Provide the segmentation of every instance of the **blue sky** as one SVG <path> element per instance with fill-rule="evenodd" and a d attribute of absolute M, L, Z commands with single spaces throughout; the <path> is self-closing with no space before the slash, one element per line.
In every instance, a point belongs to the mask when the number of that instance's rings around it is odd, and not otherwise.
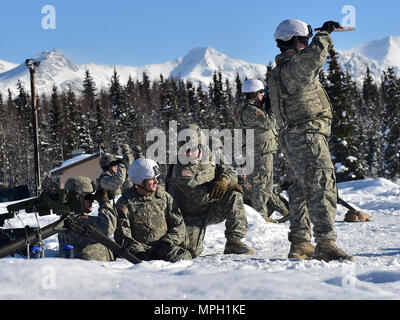
<path fill-rule="evenodd" d="M 165 62 L 185 55 L 191 48 L 209 46 L 231 57 L 255 63 L 265 64 L 272 60 L 277 52 L 273 36 L 276 27 L 283 19 L 296 18 L 306 21 L 314 27 L 319 27 L 325 20 L 335 20 L 341 22 L 346 15 L 342 13 L 342 8 L 347 5 L 354 6 L 357 28 L 355 32 L 333 34 L 336 48 L 343 50 L 351 48 L 360 43 L 385 37 L 391 35 L 400 35 L 400 2 L 393 0 L 370 1 L 352 0 L 339 1 L 289 0 L 212 0 L 120 0 L 106 1 L 84 0 L 28 0 L 10 1 L 1 2 L 0 18 L 1 42 L 0 59 L 12 62 L 19 63 L 45 50 L 59 49 L 76 64 L 90 63 L 114 65 L 118 64 L 135 66 Z M 42 20 L 49 16 L 42 13 L 42 8 L 47 5 L 53 5 L 56 14 L 55 18 L 56 28 L 47 30 L 42 28 Z"/>

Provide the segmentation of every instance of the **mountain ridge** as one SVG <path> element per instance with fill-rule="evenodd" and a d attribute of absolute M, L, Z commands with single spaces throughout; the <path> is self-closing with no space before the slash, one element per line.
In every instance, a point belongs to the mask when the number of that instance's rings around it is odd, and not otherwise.
<path fill-rule="evenodd" d="M 166 78 L 180 79 L 192 81 L 196 85 L 207 87 L 212 80 L 214 72 L 221 71 L 224 79 L 228 79 L 232 85 L 238 73 L 241 79 L 248 78 L 254 78 L 265 79 L 266 65 L 251 63 L 238 59 L 233 59 L 209 46 L 207 47 L 197 47 L 192 49 L 184 56 L 163 63 L 138 66 L 112 65 L 100 65 L 92 63 L 80 65 L 75 64 L 70 60 L 58 49 L 42 52 L 33 58 L 41 62 L 36 75 L 36 86 L 39 94 L 43 92 L 50 92 L 54 85 L 63 90 L 71 89 L 78 92 L 82 90 L 82 85 L 86 70 L 89 70 L 99 90 L 109 87 L 112 74 L 116 70 L 120 78 L 121 83 L 126 83 L 131 76 L 133 80 L 141 80 L 145 72 L 151 81 L 159 80 L 161 73 Z M 361 86 L 368 66 L 375 82 L 379 84 L 383 72 L 389 67 L 394 67 L 396 74 L 399 75 L 400 65 L 400 36 L 390 36 L 363 43 L 344 51 L 338 50 L 338 61 L 343 71 L 348 71 L 358 85 Z M 30 88 L 29 70 L 24 63 L 18 64 L 0 60 L 0 92 L 5 93 L 9 88 L 15 96 L 17 92 L 16 86 L 18 79 L 25 88 Z M 327 70 L 327 63 L 323 68 Z"/>

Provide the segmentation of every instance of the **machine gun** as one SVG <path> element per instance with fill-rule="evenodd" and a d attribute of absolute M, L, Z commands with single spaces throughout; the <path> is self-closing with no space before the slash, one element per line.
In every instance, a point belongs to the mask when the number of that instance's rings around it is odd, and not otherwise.
<path fill-rule="evenodd" d="M 70 231 L 92 239 L 102 244 L 111 250 L 115 257 L 122 257 L 134 264 L 142 262 L 136 256 L 106 236 L 101 232 L 81 219 L 80 217 L 73 214 L 76 209 L 80 209 L 80 201 L 77 201 L 77 192 L 65 190 L 61 189 L 56 193 L 51 193 L 43 191 L 38 197 L 15 203 L 7 206 L 8 213 L 0 214 L 0 226 L 4 226 L 4 221 L 14 218 L 21 210 L 25 210 L 28 214 L 34 212 L 39 214 L 39 216 L 45 216 L 53 213 L 62 217 L 59 220 L 42 228 L 37 228 L 25 227 L 26 231 L 24 236 L 17 237 L 8 241 L 0 246 L 0 258 L 2 258 L 19 252 L 31 244 L 37 243 L 62 231 Z"/>
<path fill-rule="evenodd" d="M 52 214 L 52 212 L 58 215 L 68 215 L 74 212 L 76 204 L 71 200 L 76 197 L 76 192 L 62 189 L 55 193 L 51 193 L 44 191 L 37 197 L 18 202 L 7 206 L 8 213 L 0 214 L 0 227 L 3 227 L 5 221 L 14 218 L 20 211 L 25 210 L 26 213 L 30 213 L 37 212 L 40 216 L 44 216 Z M 71 203 L 73 205 L 71 208 Z"/>

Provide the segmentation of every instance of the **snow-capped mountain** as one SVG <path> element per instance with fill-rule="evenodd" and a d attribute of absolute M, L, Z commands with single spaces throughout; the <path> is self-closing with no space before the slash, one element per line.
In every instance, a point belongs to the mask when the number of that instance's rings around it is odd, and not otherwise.
<path fill-rule="evenodd" d="M 165 79 L 171 77 L 176 79 L 181 78 L 207 87 L 211 80 L 214 72 L 221 70 L 224 78 L 228 78 L 232 84 L 238 72 L 241 78 L 249 77 L 264 78 L 266 71 L 266 65 L 254 64 L 236 59 L 232 59 L 210 47 L 196 48 L 183 57 L 160 64 L 145 65 L 136 67 L 118 65 L 114 66 L 90 64 L 76 65 L 66 58 L 60 50 L 46 51 L 33 58 L 41 63 L 36 72 L 36 85 L 38 93 L 49 92 L 55 84 L 60 90 L 67 90 L 70 86 L 73 90 L 81 91 L 86 69 L 90 71 L 98 89 L 105 88 L 110 85 L 110 80 L 115 68 L 119 74 L 121 83 L 126 83 L 131 75 L 133 80 L 142 79 L 143 73 L 147 74 L 151 80 L 158 80 L 161 73 Z M 16 95 L 16 84 L 19 79 L 25 88 L 30 88 L 29 72 L 25 64 L 15 65 L 4 63 L 5 69 L 1 69 L 2 61 L 0 61 L 0 92 L 7 92 L 8 88 Z"/>
<path fill-rule="evenodd" d="M 383 72 L 387 70 L 388 67 L 394 67 L 395 74 L 400 75 L 400 36 L 390 36 L 385 38 L 371 41 L 359 45 L 349 50 L 343 51 L 339 51 L 339 62 L 343 70 L 347 70 L 357 83 L 361 85 L 366 73 L 367 67 L 369 67 L 373 78 L 376 83 L 380 83 Z"/>
<path fill-rule="evenodd" d="M 0 60 L 0 73 L 5 72 L 14 68 L 18 65 L 13 63 L 12 63 L 2 60 Z"/>
<path fill-rule="evenodd" d="M 257 78 L 264 79 L 266 71 L 266 65 L 256 64 L 237 59 L 233 59 L 221 53 L 210 47 L 193 48 L 189 53 L 182 57 L 163 63 L 140 66 L 106 65 L 99 65 L 92 63 L 81 65 L 74 64 L 59 50 L 46 51 L 33 58 L 41 62 L 36 75 L 36 86 L 38 92 L 50 92 L 54 84 L 61 90 L 66 90 L 70 87 L 77 92 L 82 91 L 82 85 L 86 70 L 90 71 L 98 89 L 107 88 L 110 84 L 110 80 L 115 68 L 119 74 L 121 83 L 125 84 L 131 75 L 133 80 L 142 80 L 143 73 L 147 74 L 151 80 L 159 80 L 161 73 L 164 78 L 169 78 L 189 80 L 197 84 L 201 84 L 205 87 L 209 85 L 215 71 L 221 71 L 224 79 L 228 79 L 232 84 L 238 72 L 241 78 Z M 368 66 L 376 83 L 380 83 L 382 73 L 389 67 L 394 67 L 396 74 L 400 76 L 400 36 L 390 36 L 385 38 L 361 44 L 349 50 L 339 52 L 339 62 L 343 70 L 347 70 L 359 86 L 361 85 Z M 26 89 L 30 88 L 29 72 L 24 61 L 21 65 L 0 60 L 0 92 L 6 94 L 9 87 L 13 94 L 17 94 L 16 84 L 19 79 Z"/>

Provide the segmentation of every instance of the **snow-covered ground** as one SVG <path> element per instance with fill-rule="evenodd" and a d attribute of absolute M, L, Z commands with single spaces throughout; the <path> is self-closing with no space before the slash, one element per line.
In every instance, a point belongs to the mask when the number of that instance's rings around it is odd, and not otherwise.
<path fill-rule="evenodd" d="M 21 257 L 8 257 L 0 260 L 0 299 L 45 299 L 72 300 L 83 299 L 98 300 L 102 299 L 165 300 L 282 300 L 337 300 L 341 299 L 360 300 L 366 299 L 389 300 L 400 298 L 400 186 L 386 179 L 369 179 L 339 184 L 339 193 L 342 198 L 372 216 L 372 221 L 364 223 L 343 223 L 347 210 L 339 205 L 336 220 L 337 244 L 356 258 L 356 262 L 289 261 L 287 257 L 289 246 L 287 238 L 289 223 L 279 224 L 266 223 L 252 208 L 247 207 L 249 230 L 244 241 L 257 251 L 253 256 L 223 255 L 224 240 L 224 224 L 208 227 L 205 242 L 205 250 L 200 258 L 190 261 L 184 261 L 173 264 L 161 261 L 152 261 L 134 265 L 121 259 L 110 263 L 58 258 L 57 235 L 45 240 L 45 259 L 27 260 Z M 51 216 L 39 218 L 42 226 L 54 221 L 58 217 Z M 20 214 L 24 222 L 34 225 L 36 220 L 32 216 Z M 11 225 L 17 227 L 22 223 L 15 218 Z M 0 212 L 5 212 L 6 202 L 0 205 Z"/>

